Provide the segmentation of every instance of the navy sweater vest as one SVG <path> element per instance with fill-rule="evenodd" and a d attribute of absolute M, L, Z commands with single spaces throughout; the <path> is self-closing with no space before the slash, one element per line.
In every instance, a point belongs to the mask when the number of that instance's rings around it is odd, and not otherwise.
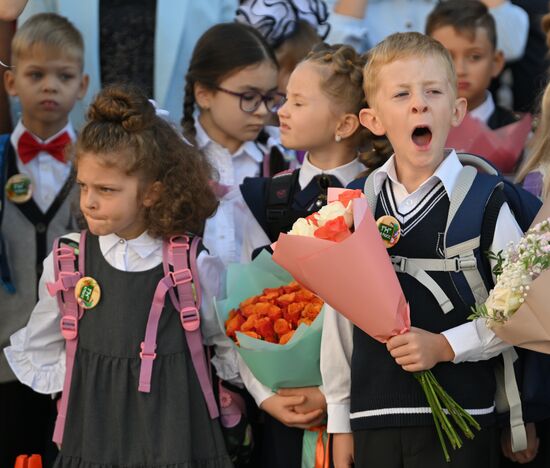
<path fill-rule="evenodd" d="M 371 338 L 359 329 L 354 328 L 351 374 L 351 427 L 355 430 L 395 426 L 417 426 L 434 424 L 428 404 L 420 386 L 413 374 L 402 369 L 391 356 L 385 345 Z M 441 182 L 425 196 L 413 211 L 404 216 L 394 210 L 390 185 L 387 180 L 378 200 L 375 219 L 387 213 L 397 218 L 401 224 L 402 235 L 397 245 L 388 250 L 389 254 L 413 258 L 443 258 L 443 242 L 449 201 Z M 495 381 L 492 360 L 458 364 L 448 363 L 438 363 L 432 370 L 439 383 L 462 407 L 470 411 L 483 426 L 494 423 L 494 407 Z M 411 322 L 413 326 L 437 333 L 465 323 L 470 312 L 470 304 L 462 303 L 448 272 L 428 272 L 448 296 L 455 308 L 445 315 L 432 294 L 412 276 L 404 273 L 398 273 L 399 282 L 410 305 Z"/>

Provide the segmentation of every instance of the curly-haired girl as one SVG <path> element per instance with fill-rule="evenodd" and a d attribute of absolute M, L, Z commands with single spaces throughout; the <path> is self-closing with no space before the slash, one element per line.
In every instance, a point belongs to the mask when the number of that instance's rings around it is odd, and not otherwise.
<path fill-rule="evenodd" d="M 89 230 L 60 239 L 45 261 L 37 302 L 27 326 L 11 337 L 11 345 L 6 352 L 9 362 L 18 378 L 39 393 L 54 394 L 63 390 L 54 440 L 62 445 L 54 467 L 76 468 L 133 466 L 148 467 L 231 467 L 223 439 L 204 377 L 208 378 L 207 362 L 193 355 L 193 337 L 199 337 L 198 350 L 202 350 L 200 336 L 206 344 L 215 344 L 223 338 L 208 306 L 207 296 L 218 293 L 220 262 L 191 240 L 216 209 L 217 201 L 209 186 L 210 168 L 201 154 L 185 144 L 175 129 L 155 114 L 155 109 L 142 93 L 132 88 L 113 86 L 103 90 L 91 105 L 87 122 L 77 139 L 75 165 L 81 193 L 79 205 Z M 67 271 L 67 258 L 76 258 L 79 271 Z M 197 313 L 202 291 L 204 307 Z M 199 335 L 193 334 L 200 322 Z M 76 298 L 78 306 L 70 309 Z"/>

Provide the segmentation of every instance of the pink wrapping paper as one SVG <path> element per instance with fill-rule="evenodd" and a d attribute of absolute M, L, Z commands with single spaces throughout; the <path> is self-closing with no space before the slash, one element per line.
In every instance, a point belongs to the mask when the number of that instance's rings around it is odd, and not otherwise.
<path fill-rule="evenodd" d="M 518 121 L 495 130 L 491 129 L 479 120 L 467 114 L 459 127 L 452 128 L 447 139 L 446 146 L 462 152 L 467 152 L 482 156 L 494 164 L 501 172 L 510 173 L 514 171 L 531 129 L 532 116 L 528 113 Z"/>
<path fill-rule="evenodd" d="M 354 199 L 353 204 L 356 227 L 355 231 L 350 237 L 339 243 L 308 237 L 281 234 L 275 246 L 273 260 L 287 270 L 298 281 L 321 297 L 326 302 L 370 336 L 383 343 L 393 336 L 410 330 L 409 308 L 373 217 L 365 199 Z"/>

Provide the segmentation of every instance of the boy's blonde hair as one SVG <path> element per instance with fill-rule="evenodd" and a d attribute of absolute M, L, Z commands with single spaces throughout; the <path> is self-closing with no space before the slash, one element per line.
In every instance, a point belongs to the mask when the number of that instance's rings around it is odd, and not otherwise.
<path fill-rule="evenodd" d="M 457 82 L 455 68 L 451 57 L 449 53 L 442 44 L 428 36 L 415 32 L 407 33 L 396 33 L 389 36 L 373 48 L 368 54 L 368 58 L 363 73 L 363 86 L 367 101 L 372 105 L 372 98 L 376 93 L 378 89 L 378 76 L 382 67 L 398 60 L 414 58 L 423 59 L 430 57 L 438 58 L 446 70 L 451 87 L 456 96 L 457 88 Z"/>
<path fill-rule="evenodd" d="M 29 55 L 33 53 L 33 48 L 37 46 L 45 47 L 59 52 L 78 62 L 83 66 L 84 46 L 84 42 L 81 33 L 75 28 L 73 24 L 64 17 L 53 13 L 42 13 L 30 17 L 16 32 L 11 43 L 12 63 L 15 65 L 18 59 Z"/>

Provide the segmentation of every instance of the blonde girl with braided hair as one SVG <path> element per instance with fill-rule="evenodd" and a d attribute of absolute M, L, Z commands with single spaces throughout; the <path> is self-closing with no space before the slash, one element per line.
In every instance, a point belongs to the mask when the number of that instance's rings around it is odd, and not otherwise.
<path fill-rule="evenodd" d="M 367 169 L 359 157 L 364 148 L 371 148 L 371 134 L 359 124 L 358 113 L 365 105 L 362 70 L 366 59 L 349 46 L 318 44 L 291 74 L 286 91 L 286 101 L 278 111 L 282 143 L 286 148 L 307 150 L 302 168 L 270 178 L 247 178 L 240 187 L 245 204 L 242 212 L 244 229 L 243 256 L 252 257 L 254 251 L 275 241 L 280 233 L 288 231 L 296 219 L 317 211 L 325 204 L 328 187 L 345 187 Z M 265 436 L 263 447 L 262 468 L 299 468 L 301 464 L 303 429 L 319 426 L 326 416 L 326 403 L 322 391 L 317 387 L 280 389 L 276 394 L 257 381 L 242 361 L 240 368 L 244 384 L 262 410 L 266 411 Z M 279 197 L 277 208 L 271 205 L 272 200 Z"/>

